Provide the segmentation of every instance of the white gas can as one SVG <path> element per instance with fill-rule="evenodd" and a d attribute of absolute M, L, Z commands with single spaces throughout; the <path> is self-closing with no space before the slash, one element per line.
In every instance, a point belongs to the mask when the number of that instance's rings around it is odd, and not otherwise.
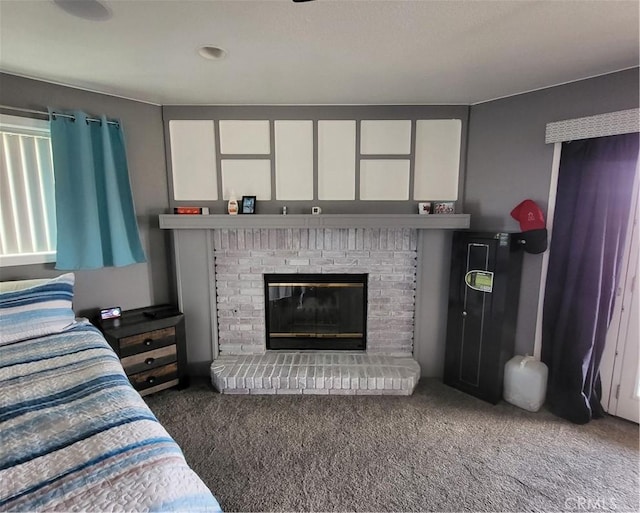
<path fill-rule="evenodd" d="M 518 355 L 509 360 L 505 365 L 504 380 L 504 399 L 508 402 L 523 409 L 534 412 L 538 411 L 544 402 L 546 393 L 548 370 L 547 366 L 532 356 L 520 356 Z"/>

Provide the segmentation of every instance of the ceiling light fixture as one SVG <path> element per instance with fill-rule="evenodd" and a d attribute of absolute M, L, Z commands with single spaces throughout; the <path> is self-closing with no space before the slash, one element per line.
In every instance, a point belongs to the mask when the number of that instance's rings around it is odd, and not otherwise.
<path fill-rule="evenodd" d="M 206 45 L 199 48 L 198 52 L 200 56 L 208 60 L 220 60 L 225 57 L 227 52 L 223 49 L 218 47 L 209 45 Z"/>
<path fill-rule="evenodd" d="M 95 21 L 106 21 L 112 17 L 112 13 L 110 9 L 98 0 L 53 0 L 57 6 L 69 14 L 86 20 Z"/>

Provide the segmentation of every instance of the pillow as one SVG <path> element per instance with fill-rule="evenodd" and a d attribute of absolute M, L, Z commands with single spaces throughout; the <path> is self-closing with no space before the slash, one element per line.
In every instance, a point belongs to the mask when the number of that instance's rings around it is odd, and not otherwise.
<path fill-rule="evenodd" d="M 74 280 L 74 273 L 69 273 L 22 289 L 9 291 L 0 293 L 0 345 L 6 344 L 60 332 L 74 324 L 75 316 L 72 307 Z"/>
<path fill-rule="evenodd" d="M 28 280 L 20 280 L 12 281 L 0 282 L 0 293 L 21 290 L 26 288 L 30 288 L 36 285 L 40 285 L 49 281 L 49 279 L 32 279 Z"/>

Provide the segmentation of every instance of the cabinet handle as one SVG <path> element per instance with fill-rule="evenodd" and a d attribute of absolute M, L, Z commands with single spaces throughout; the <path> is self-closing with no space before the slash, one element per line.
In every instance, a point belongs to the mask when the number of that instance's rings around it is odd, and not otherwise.
<path fill-rule="evenodd" d="M 467 316 L 467 312 L 465 311 L 463 311 L 462 314 L 463 317 L 466 317 Z"/>
<path fill-rule="evenodd" d="M 148 382 L 146 383 L 153 384 L 156 380 L 157 379 L 153 376 L 149 376 L 151 377 L 148 377 L 146 381 Z"/>
<path fill-rule="evenodd" d="M 145 339 L 144 341 L 144 345 L 147 346 L 151 346 L 153 342 L 153 339 Z"/>
<path fill-rule="evenodd" d="M 148 358 L 145 360 L 145 364 L 150 365 L 156 360 L 153 358 Z"/>

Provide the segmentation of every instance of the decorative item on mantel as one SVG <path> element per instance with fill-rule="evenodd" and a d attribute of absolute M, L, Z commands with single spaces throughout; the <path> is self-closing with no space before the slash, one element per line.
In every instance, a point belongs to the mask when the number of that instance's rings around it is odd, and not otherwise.
<path fill-rule="evenodd" d="M 240 214 L 256 214 L 256 196 L 242 196 L 241 209 Z"/>
<path fill-rule="evenodd" d="M 209 215 L 210 212 L 208 207 L 174 207 L 173 213 L 179 215 Z"/>
<path fill-rule="evenodd" d="M 434 214 L 455 214 L 455 202 L 450 201 L 448 202 L 436 202 L 434 205 Z"/>
<path fill-rule="evenodd" d="M 431 202 L 419 202 L 418 205 L 418 213 L 422 215 L 431 214 L 432 210 L 431 211 L 432 206 Z"/>
<path fill-rule="evenodd" d="M 228 214 L 233 215 L 237 215 L 238 213 L 238 201 L 232 197 L 228 202 L 227 208 Z"/>

